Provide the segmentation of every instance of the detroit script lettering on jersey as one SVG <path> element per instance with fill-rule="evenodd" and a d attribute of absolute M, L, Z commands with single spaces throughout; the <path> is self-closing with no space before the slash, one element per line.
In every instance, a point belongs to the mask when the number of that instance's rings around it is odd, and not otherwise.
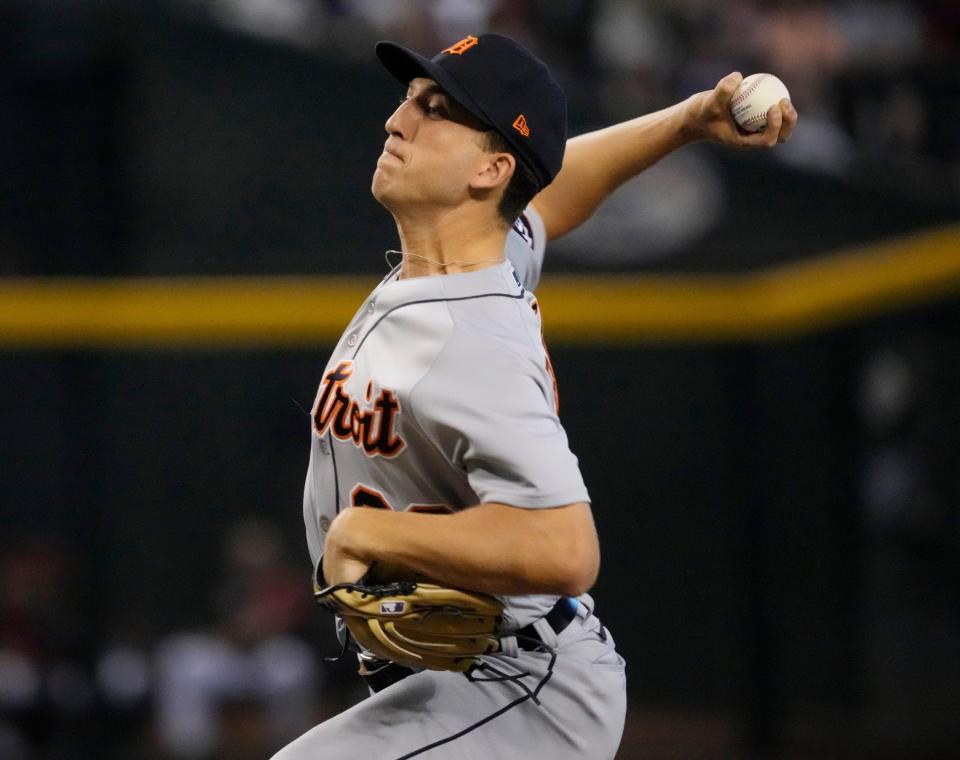
<path fill-rule="evenodd" d="M 405 443 L 395 430 L 396 419 L 400 411 L 400 404 L 394 393 L 384 387 L 372 402 L 372 408 L 365 409 L 344 390 L 344 385 L 353 374 L 353 362 L 345 359 L 324 376 L 312 414 L 314 429 L 318 436 L 324 435 L 329 427 L 334 436 L 341 440 L 350 440 L 369 456 L 380 455 L 389 458 L 397 455 L 404 448 Z M 367 384 L 366 401 L 371 403 L 372 380 Z"/>

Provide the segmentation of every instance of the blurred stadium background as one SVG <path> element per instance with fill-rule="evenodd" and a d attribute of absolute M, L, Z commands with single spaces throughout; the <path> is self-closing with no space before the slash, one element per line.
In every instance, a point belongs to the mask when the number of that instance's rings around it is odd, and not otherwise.
<path fill-rule="evenodd" d="M 0 399 L 0 755 L 4 760 L 96 758 L 263 758 L 301 731 L 363 696 L 350 662 L 324 662 L 337 651 L 329 619 L 312 608 L 300 503 L 309 436 L 306 416 L 332 341 L 379 272 L 396 232 L 367 189 L 398 88 L 374 64 L 372 44 L 385 36 L 431 52 L 476 30 L 498 30 L 525 41 L 552 65 L 570 96 L 573 133 L 654 110 L 709 86 L 730 70 L 775 72 L 789 85 L 802 120 L 790 145 L 762 155 L 689 146 L 619 191 L 585 229 L 550 248 L 540 297 L 561 389 L 562 414 L 591 490 L 604 553 L 597 603 L 629 663 L 630 710 L 621 758 L 948 758 L 960 753 L 960 5 L 952 0 L 823 2 L 564 0 L 6 0 L 0 4 L 0 363 L 5 389 Z"/>

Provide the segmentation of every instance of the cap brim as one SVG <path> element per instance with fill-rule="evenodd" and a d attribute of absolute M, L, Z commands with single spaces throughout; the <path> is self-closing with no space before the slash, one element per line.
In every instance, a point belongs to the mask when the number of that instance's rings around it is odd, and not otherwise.
<path fill-rule="evenodd" d="M 469 95 L 447 71 L 435 62 L 395 43 L 384 41 L 376 43 L 375 53 L 386 70 L 402 84 L 408 85 L 410 81 L 418 77 L 424 77 L 436 81 L 443 90 L 473 115 L 485 124 L 492 127 L 493 122 L 477 105 Z"/>

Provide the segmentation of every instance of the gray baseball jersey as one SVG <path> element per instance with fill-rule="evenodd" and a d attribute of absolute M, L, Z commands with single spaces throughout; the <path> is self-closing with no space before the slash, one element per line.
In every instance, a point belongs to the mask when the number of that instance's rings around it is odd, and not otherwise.
<path fill-rule="evenodd" d="M 530 208 L 509 233 L 504 263 L 474 272 L 399 280 L 395 269 L 374 290 L 351 321 L 328 362 L 312 411 L 312 447 L 304 499 L 304 515 L 311 556 L 315 567 L 321 555 L 325 532 L 339 510 L 352 505 L 402 510 L 455 511 L 481 503 L 496 502 L 526 508 L 554 507 L 590 499 L 557 414 L 557 391 L 541 331 L 539 308 L 531 291 L 539 277 L 544 250 L 542 221 Z M 505 628 L 521 627 L 546 614 L 558 599 L 553 596 L 505 596 Z"/>
<path fill-rule="evenodd" d="M 470 273 L 399 280 L 395 269 L 375 289 L 351 321 L 325 369 L 312 411 L 312 445 L 304 498 L 304 518 L 314 567 L 321 559 L 325 534 L 339 510 L 351 506 L 444 512 L 492 501 L 534 509 L 590 500 L 557 414 L 557 391 L 541 331 L 539 308 L 532 293 L 542 265 L 545 233 L 539 216 L 529 208 L 509 233 L 504 263 Z M 608 631 L 593 614 L 593 600 L 586 594 L 564 604 L 576 614 L 558 635 L 545 616 L 558 601 L 554 595 L 505 596 L 505 632 L 532 624 L 543 647 L 531 650 L 509 636 L 502 651 L 482 659 L 504 677 L 474 680 L 460 673 L 426 670 L 404 678 L 301 736 L 278 753 L 273 760 L 451 758 L 557 760 L 564 758 L 613 759 L 622 733 L 626 707 L 624 664 Z"/>

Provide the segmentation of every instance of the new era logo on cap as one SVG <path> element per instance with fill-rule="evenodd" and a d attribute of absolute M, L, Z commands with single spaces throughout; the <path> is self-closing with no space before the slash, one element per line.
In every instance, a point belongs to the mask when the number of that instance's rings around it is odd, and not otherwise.
<path fill-rule="evenodd" d="M 518 132 L 525 137 L 530 137 L 530 130 L 525 117 L 523 114 L 519 114 L 513 122 L 512 127 Z"/>

